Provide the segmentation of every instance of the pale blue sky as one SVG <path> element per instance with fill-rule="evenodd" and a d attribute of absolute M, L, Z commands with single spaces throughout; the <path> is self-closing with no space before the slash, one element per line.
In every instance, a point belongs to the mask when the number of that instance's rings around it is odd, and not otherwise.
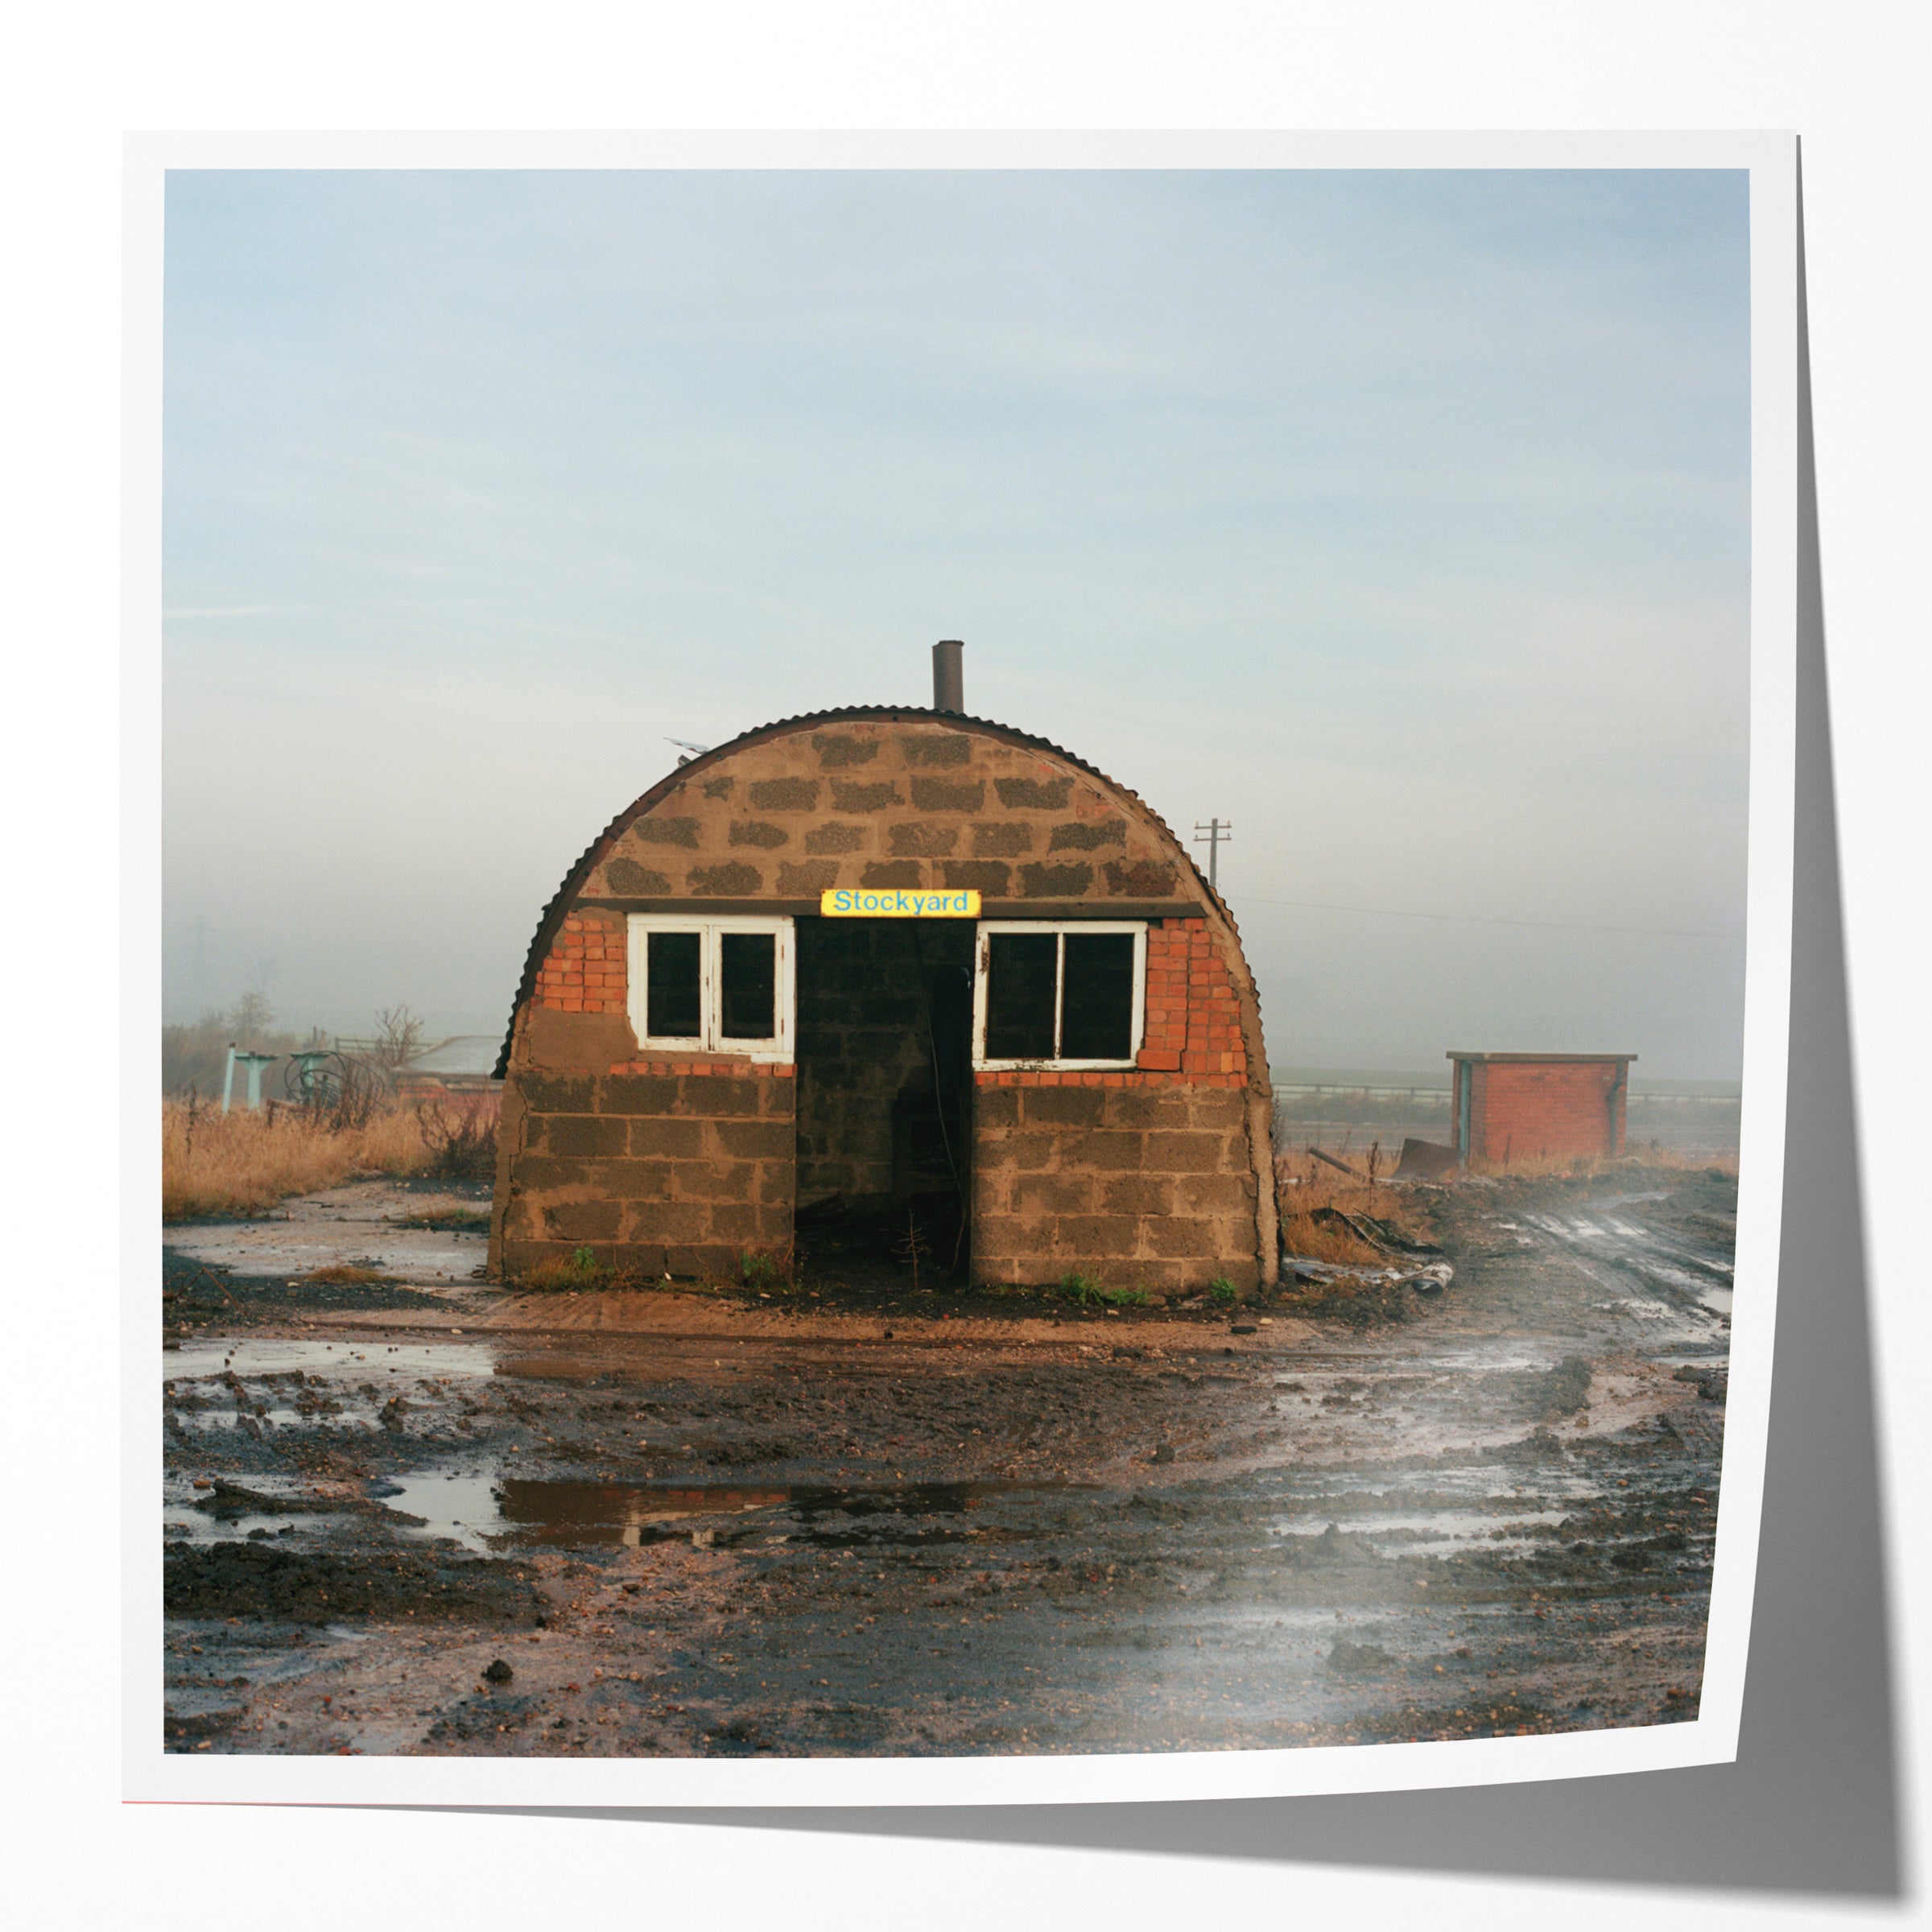
<path fill-rule="evenodd" d="M 1221 876 L 1256 966 L 1275 1063 L 1428 1067 L 1448 1047 L 1638 1051 L 1641 1072 L 1724 1076 L 1737 1067 L 1742 987 L 1749 454 L 1745 176 L 1740 172 L 175 173 L 167 232 L 167 976 L 171 1018 L 231 1000 L 264 961 L 285 1018 L 353 1030 L 373 1006 L 407 999 L 446 1031 L 500 1028 L 539 910 L 591 835 L 667 767 L 670 736 L 713 743 L 774 717 L 840 703 L 928 702 L 930 642 L 964 637 L 968 708 L 1056 740 L 1140 791 L 1182 832 L 1215 812 L 1236 825 Z"/>

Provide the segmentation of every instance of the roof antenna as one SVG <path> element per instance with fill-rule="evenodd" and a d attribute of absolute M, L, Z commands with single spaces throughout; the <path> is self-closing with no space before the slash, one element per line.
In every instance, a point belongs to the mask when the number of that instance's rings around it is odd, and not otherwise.
<path fill-rule="evenodd" d="M 934 710 L 964 716 L 962 640 L 942 640 L 933 646 Z"/>

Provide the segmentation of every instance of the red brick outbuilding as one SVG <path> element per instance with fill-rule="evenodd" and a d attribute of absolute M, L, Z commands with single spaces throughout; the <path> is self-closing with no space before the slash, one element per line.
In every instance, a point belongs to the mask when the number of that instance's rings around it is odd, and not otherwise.
<path fill-rule="evenodd" d="M 588 1247 L 601 1263 L 656 1277 L 735 1275 L 750 1255 L 788 1255 L 799 1217 L 828 1202 L 900 1203 L 950 1189 L 965 1226 L 973 1281 L 1042 1285 L 1078 1269 L 1117 1287 L 1196 1288 L 1223 1277 L 1244 1290 L 1276 1278 L 1278 1243 L 1269 1143 L 1272 1102 L 1256 990 L 1231 916 L 1170 828 L 1134 794 L 1047 741 L 949 709 L 859 707 L 794 717 L 748 733 L 678 767 L 617 816 L 583 853 L 539 921 L 497 1071 L 506 1084 L 489 1261 L 507 1278 Z M 978 894 L 978 917 L 826 917 L 824 894 Z"/>
<path fill-rule="evenodd" d="M 1454 1145 L 1463 1166 L 1506 1168 L 1513 1162 L 1614 1157 L 1624 1152 L 1629 1071 L 1635 1055 L 1546 1055 L 1452 1051 Z"/>

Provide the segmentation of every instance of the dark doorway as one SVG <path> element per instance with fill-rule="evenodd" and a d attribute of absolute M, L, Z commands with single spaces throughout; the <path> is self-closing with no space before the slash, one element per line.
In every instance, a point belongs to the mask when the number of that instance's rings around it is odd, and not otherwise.
<path fill-rule="evenodd" d="M 961 1285 L 971 1272 L 967 1228 L 972 1088 L 971 1049 L 972 923 L 800 918 L 796 921 L 797 1254 L 801 1282 L 836 1277 L 842 1286 L 893 1289 Z"/>

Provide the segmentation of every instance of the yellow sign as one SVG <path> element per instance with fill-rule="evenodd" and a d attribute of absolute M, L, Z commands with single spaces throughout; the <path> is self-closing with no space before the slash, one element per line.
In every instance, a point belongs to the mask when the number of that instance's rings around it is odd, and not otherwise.
<path fill-rule="evenodd" d="M 976 890 L 926 890 L 891 889 L 836 889 L 824 890 L 821 896 L 821 914 L 824 916 L 915 919 L 934 918 L 979 918 L 980 911 L 980 893 Z"/>

